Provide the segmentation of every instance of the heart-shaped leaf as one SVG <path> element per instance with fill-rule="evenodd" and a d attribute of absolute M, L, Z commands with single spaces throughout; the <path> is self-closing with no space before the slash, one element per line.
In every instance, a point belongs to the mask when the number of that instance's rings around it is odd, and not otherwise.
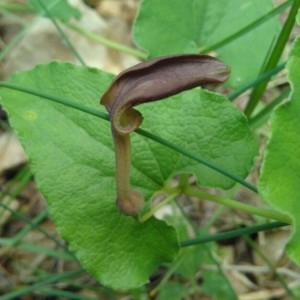
<path fill-rule="evenodd" d="M 133 29 L 133 38 L 137 45 L 149 52 L 150 57 L 179 53 L 201 53 L 201 49 L 209 47 L 227 38 L 267 13 L 273 8 L 273 4 L 271 0 L 220 0 L 216 1 L 206 0 L 195 0 L 191 1 L 175 0 L 141 0 L 140 7 Z M 260 70 L 266 56 L 269 52 L 270 46 L 278 33 L 279 27 L 278 21 L 274 18 L 263 24 L 234 41 L 216 50 L 219 58 L 231 67 L 232 73 L 228 81 L 231 86 L 236 87 L 255 79 Z"/>
<path fill-rule="evenodd" d="M 153 218 L 143 223 L 119 213 L 115 206 L 115 177 L 114 154 L 109 122 L 71 108 L 31 95 L 12 90 L 1 89 L 1 102 L 9 115 L 11 124 L 18 134 L 28 154 L 36 181 L 47 201 L 50 212 L 61 235 L 67 240 L 84 267 L 98 278 L 102 284 L 118 289 L 134 288 L 143 285 L 159 264 L 170 261 L 175 258 L 178 248 L 177 236 L 173 228 Z M 247 121 L 237 108 L 223 96 L 199 89 L 195 89 L 173 97 L 167 101 L 155 102 L 141 106 L 140 110 L 144 117 L 144 128 L 219 165 L 240 177 L 246 176 L 252 164 L 253 157 L 256 153 L 256 145 L 247 125 Z M 235 182 L 197 163 L 170 149 L 136 134 L 132 134 L 132 185 L 140 190 L 148 201 L 153 194 L 164 186 L 166 180 L 178 172 L 194 172 L 202 184 L 228 188 Z M 55 96 L 66 98 L 100 111 L 105 108 L 99 105 L 99 100 L 113 78 L 110 74 L 95 69 L 75 66 L 68 63 L 53 62 L 47 65 L 40 65 L 30 71 L 16 74 L 9 82 Z"/>

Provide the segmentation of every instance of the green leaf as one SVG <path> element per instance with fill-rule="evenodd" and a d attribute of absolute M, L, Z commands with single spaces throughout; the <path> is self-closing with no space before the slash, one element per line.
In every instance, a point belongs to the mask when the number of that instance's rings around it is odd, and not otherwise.
<path fill-rule="evenodd" d="M 77 9 L 69 4 L 67 0 L 51 0 L 53 1 L 45 0 L 28 0 L 29 4 L 33 7 L 38 14 L 44 15 L 45 13 L 44 9 L 43 8 L 40 3 L 42 2 L 44 6 L 46 6 L 49 11 L 53 17 L 59 19 L 63 21 L 68 21 L 74 17 L 78 20 L 81 16 L 81 12 Z"/>
<path fill-rule="evenodd" d="M 173 228 L 154 218 L 142 224 L 132 218 L 126 217 L 119 213 L 115 207 L 114 158 L 109 123 L 84 113 L 30 95 L 8 90 L 1 90 L 2 103 L 9 114 L 11 124 L 19 135 L 31 162 L 31 167 L 39 187 L 48 202 L 50 212 L 61 235 L 69 242 L 72 249 L 85 268 L 99 279 L 102 284 L 118 289 L 126 289 L 138 287 L 147 282 L 149 275 L 163 262 L 172 261 L 177 252 L 178 247 L 177 236 Z M 112 78 L 109 74 L 93 69 L 78 68 L 70 64 L 52 63 L 46 66 L 42 64 L 31 71 L 17 74 L 10 82 L 55 95 L 66 97 L 100 110 L 99 100 Z"/>
<path fill-rule="evenodd" d="M 272 0 L 267 0 L 263 1 L 259 0 L 221 0 L 217 1 L 203 0 L 184 1 L 180 0 L 142 0 L 138 14 L 133 27 L 133 38 L 137 45 L 149 51 L 150 58 L 151 57 L 177 53 L 199 53 L 200 49 L 212 46 L 233 34 L 239 29 L 243 28 L 268 12 L 272 9 Z M 242 85 L 254 79 L 259 72 L 272 43 L 279 29 L 279 25 L 278 20 L 272 19 L 236 40 L 216 50 L 218 57 L 232 67 L 232 73 L 228 83 L 235 87 Z"/>
<path fill-rule="evenodd" d="M 271 122 L 271 136 L 267 146 L 263 163 L 259 184 L 259 189 L 262 196 L 280 211 L 288 214 L 293 218 L 294 232 L 288 246 L 288 252 L 295 261 L 300 265 L 300 240 L 299 236 L 300 230 L 300 217 L 299 204 L 300 192 L 299 188 L 300 176 L 300 134 L 299 130 L 300 100 L 300 37 L 294 44 L 287 64 L 288 76 L 292 88 L 292 92 L 289 101 L 278 107 L 272 115 Z"/>
<path fill-rule="evenodd" d="M 2 88 L 1 93 L 3 106 L 9 115 L 11 124 L 19 135 L 31 162 L 31 166 L 37 182 L 48 203 L 51 214 L 62 236 L 69 242 L 70 246 L 86 269 L 97 277 L 102 284 L 118 289 L 134 288 L 142 285 L 159 264 L 172 261 L 178 250 L 177 236 L 173 228 L 153 218 L 142 224 L 130 217 L 126 217 L 119 213 L 115 206 L 115 177 L 114 154 L 110 126 L 108 122 L 90 115 L 38 97 Z M 256 145 L 242 113 L 223 96 L 196 89 L 165 100 L 138 107 L 144 115 L 144 128 L 165 138 L 226 168 L 238 176 L 245 177 L 251 167 L 253 157 L 256 153 Z M 169 177 L 178 172 L 194 172 L 202 184 L 227 188 L 235 184 L 232 180 L 190 160 L 174 151 L 136 134 L 132 134 L 132 165 L 131 184 L 145 194 L 146 201 L 150 199 L 154 193 L 162 188 Z M 112 79 L 111 75 L 99 70 L 75 66 L 71 64 L 55 62 L 47 65 L 41 65 L 30 71 L 16 74 L 9 82 L 55 96 L 64 97 L 89 107 L 104 111 L 104 107 L 99 105 L 99 100 Z"/>
<path fill-rule="evenodd" d="M 182 247 L 176 261 L 169 266 L 169 270 L 172 270 L 175 276 L 172 277 L 172 284 L 174 284 L 174 291 L 177 290 L 179 294 L 183 292 L 183 287 L 190 288 L 185 292 L 193 299 L 201 299 L 205 295 L 208 299 L 210 295 L 214 299 L 237 299 L 237 296 L 230 282 L 222 270 L 222 268 L 214 257 L 216 256 L 220 257 L 219 249 L 215 243 L 200 244 L 193 247 Z M 192 224 L 182 222 L 183 215 L 179 214 L 173 214 L 171 215 L 165 215 L 164 218 L 167 222 L 176 228 L 182 240 L 187 240 L 191 238 L 191 232 L 195 233 L 195 238 L 209 235 L 207 228 L 203 228 L 195 232 Z M 166 284 L 160 284 L 159 289 L 159 296 L 165 296 L 161 299 L 178 299 L 175 297 L 171 297 L 172 293 L 170 285 Z M 214 270 L 206 269 L 207 265 L 216 267 Z M 176 205 L 174 205 L 175 211 L 176 209 Z"/>

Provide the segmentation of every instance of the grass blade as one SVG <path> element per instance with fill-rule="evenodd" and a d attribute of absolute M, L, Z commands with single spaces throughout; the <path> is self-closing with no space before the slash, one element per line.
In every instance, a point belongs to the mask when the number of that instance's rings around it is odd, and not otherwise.
<path fill-rule="evenodd" d="M 300 6 L 300 0 L 294 0 L 290 11 L 287 20 L 284 25 L 274 46 L 273 50 L 267 62 L 262 71 L 262 73 L 266 73 L 272 69 L 277 65 L 290 35 L 290 33 L 293 28 L 298 10 Z M 245 111 L 246 116 L 250 117 L 254 110 L 257 104 L 261 98 L 267 86 L 269 80 L 264 80 L 254 88 L 251 95 Z"/>

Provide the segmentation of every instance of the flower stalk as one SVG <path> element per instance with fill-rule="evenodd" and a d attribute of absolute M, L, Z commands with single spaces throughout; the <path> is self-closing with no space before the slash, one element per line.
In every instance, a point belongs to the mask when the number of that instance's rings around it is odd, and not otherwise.
<path fill-rule="evenodd" d="M 222 83 L 228 78 L 230 71 L 229 67 L 216 59 L 208 55 L 186 54 L 184 55 L 174 55 L 157 58 L 138 64 L 122 72 L 115 78 L 106 92 L 102 97 L 100 103 L 105 106 L 109 114 L 111 122 L 111 127 L 115 148 L 116 174 L 117 199 L 116 204 L 120 211 L 126 215 L 133 216 L 137 216 L 143 208 L 144 202 L 144 198 L 140 192 L 132 189 L 130 183 L 131 148 L 130 141 L 130 133 L 139 127 L 143 120 L 141 113 L 132 107 L 144 103 L 160 100 L 189 89 L 207 84 L 218 83 Z"/>

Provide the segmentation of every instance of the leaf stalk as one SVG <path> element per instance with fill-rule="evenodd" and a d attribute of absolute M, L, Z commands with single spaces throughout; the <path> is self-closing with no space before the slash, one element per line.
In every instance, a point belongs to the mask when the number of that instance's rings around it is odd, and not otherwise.
<path fill-rule="evenodd" d="M 250 205 L 245 204 L 232 199 L 228 199 L 215 195 L 210 194 L 201 190 L 197 189 L 188 185 L 184 188 L 183 193 L 189 196 L 193 196 L 215 202 L 216 203 L 224 205 L 231 208 L 240 210 L 248 213 L 266 218 L 271 219 L 287 224 L 292 224 L 292 220 L 290 216 L 283 214 L 279 212 L 268 209 L 257 207 Z"/>

